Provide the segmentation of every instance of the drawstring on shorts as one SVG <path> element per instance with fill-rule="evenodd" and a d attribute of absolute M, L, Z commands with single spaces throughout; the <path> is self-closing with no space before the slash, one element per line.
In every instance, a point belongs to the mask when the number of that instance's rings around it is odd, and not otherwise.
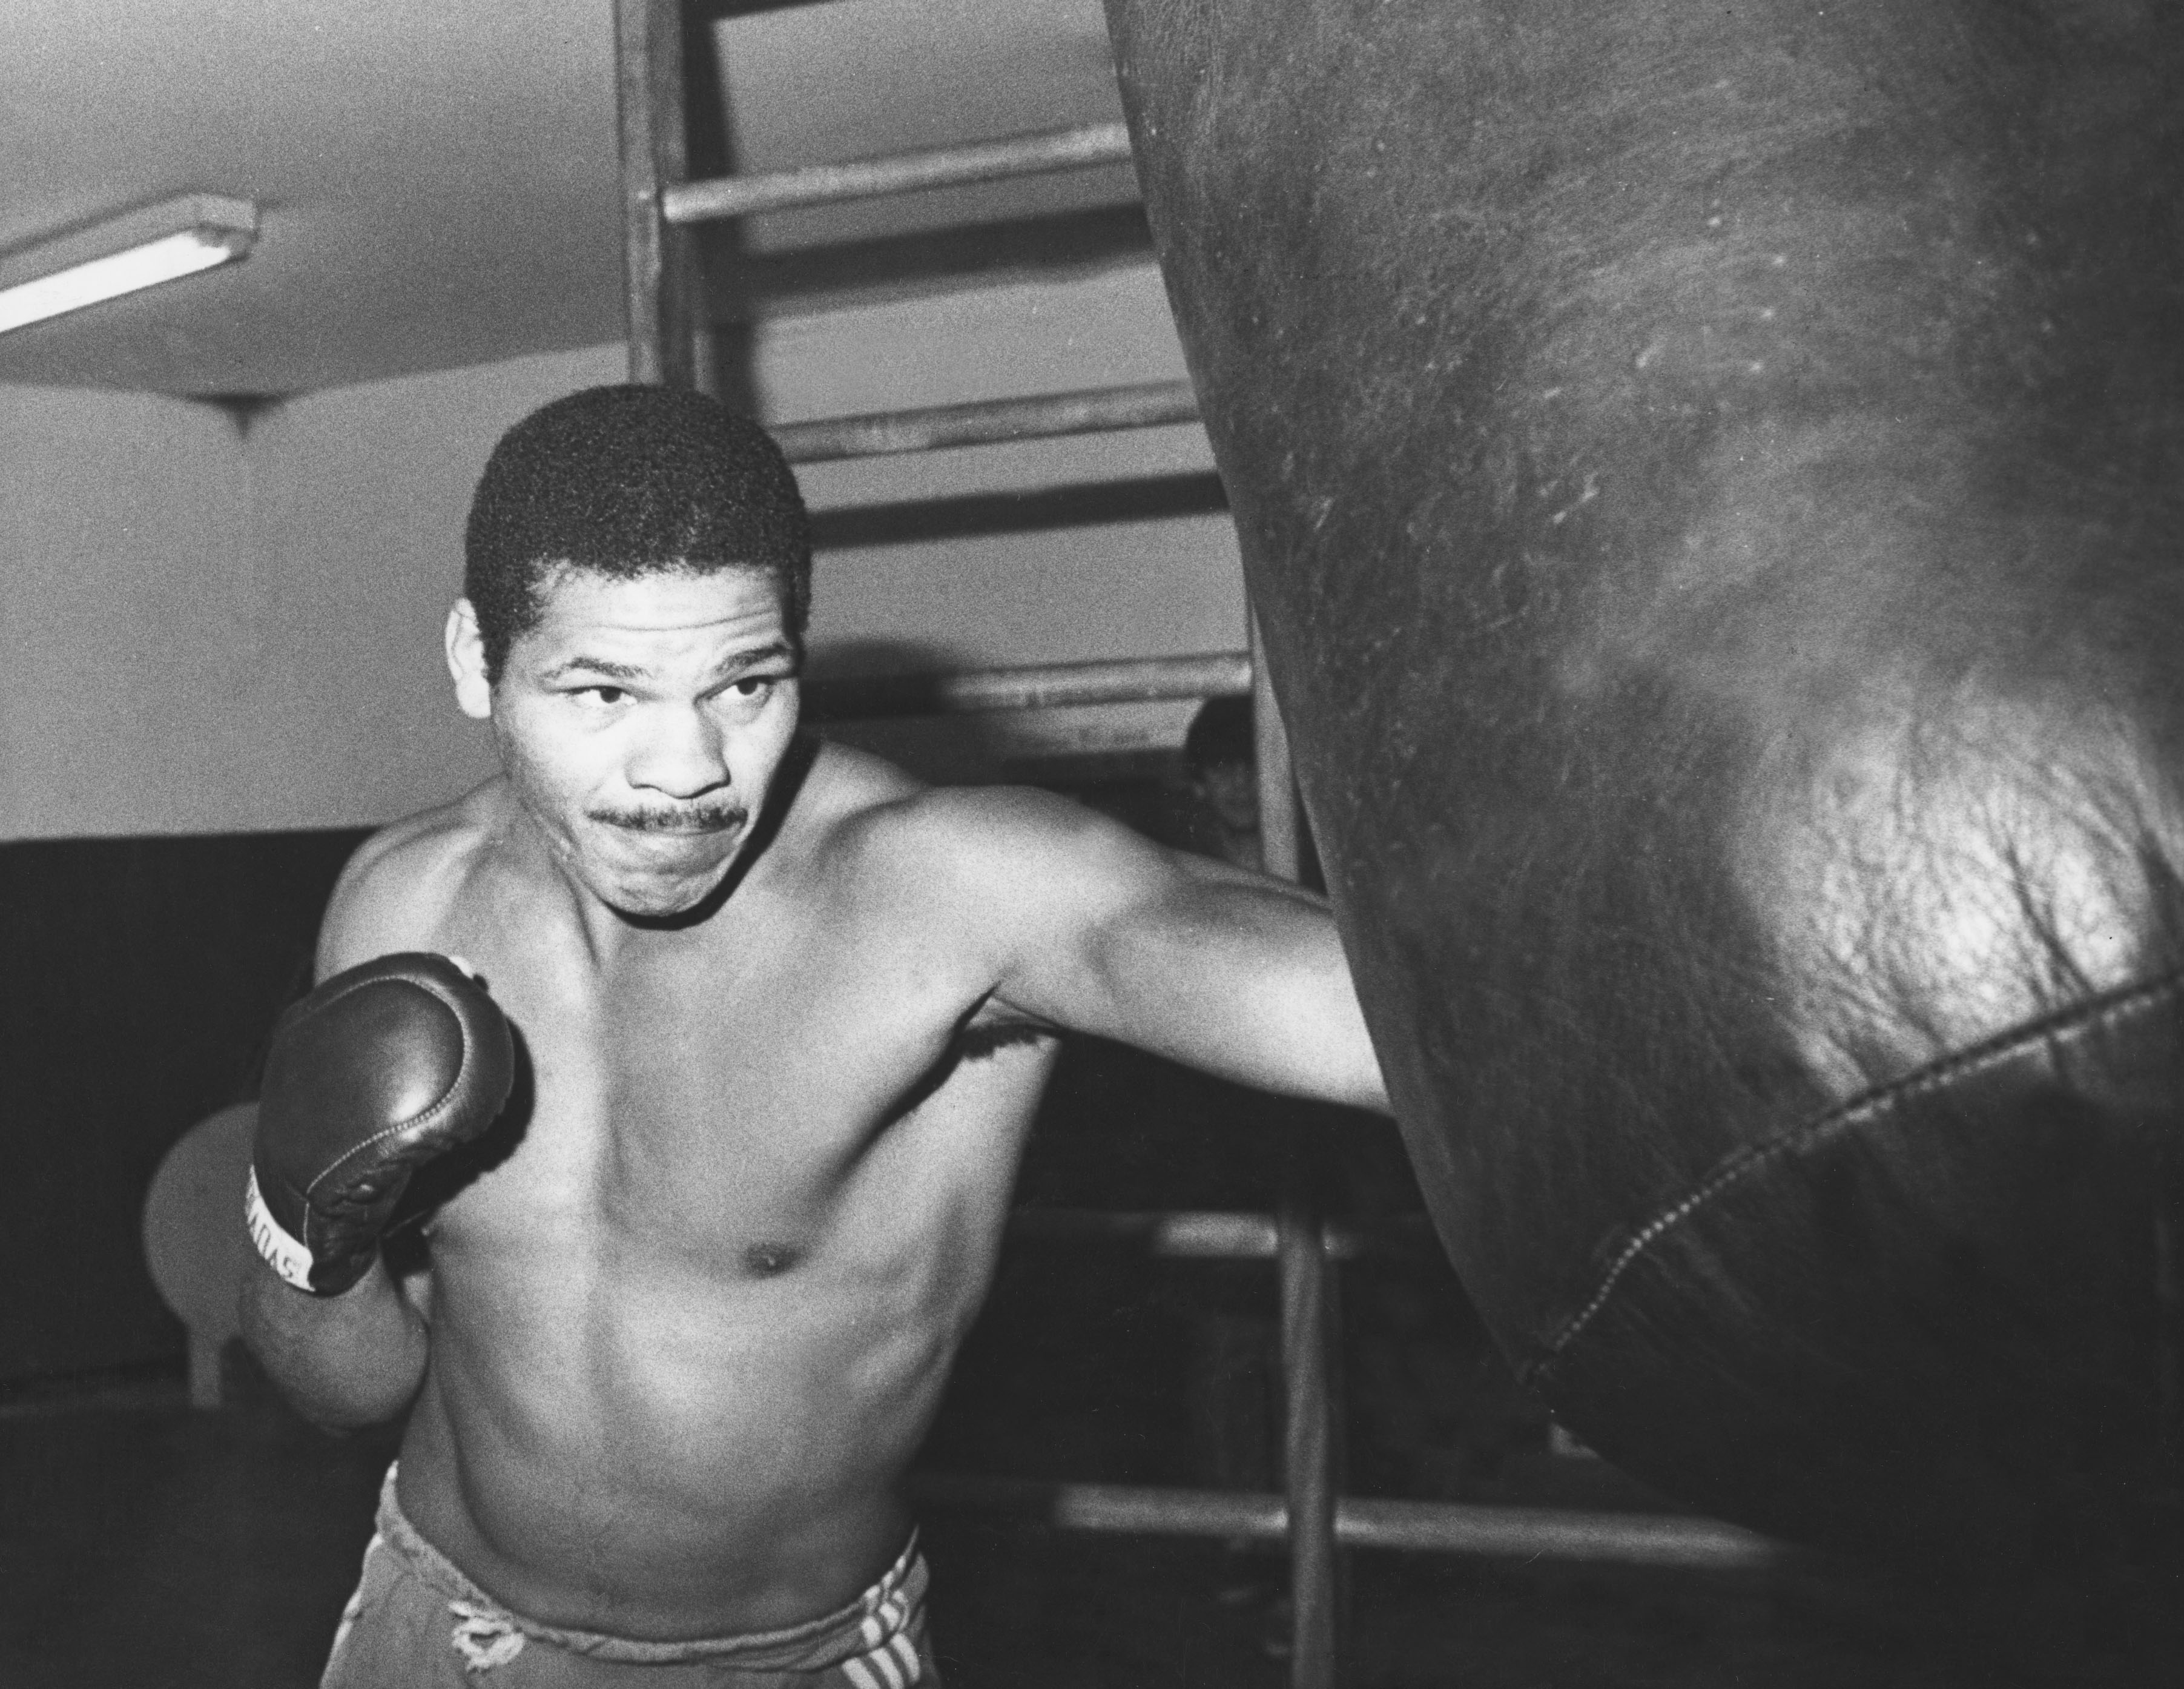
<path fill-rule="evenodd" d="M 510 1615 L 466 1600 L 450 1601 L 449 1610 L 459 1621 L 452 1629 L 452 1646 L 461 1658 L 465 1674 L 477 1676 L 510 1662 L 521 1652 L 526 1638 Z"/>

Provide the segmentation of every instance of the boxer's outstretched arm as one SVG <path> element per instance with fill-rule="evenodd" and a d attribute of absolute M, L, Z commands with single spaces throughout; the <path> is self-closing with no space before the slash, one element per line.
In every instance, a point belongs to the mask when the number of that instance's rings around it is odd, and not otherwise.
<path fill-rule="evenodd" d="M 1127 828 L 1075 806 L 1028 793 L 989 798 L 964 859 L 975 884 L 972 902 L 1000 946 L 998 998 L 1012 1009 L 1071 1029 L 1110 1037 L 1262 1089 L 1385 1112 L 1388 1100 L 1333 917 L 1325 899 L 1272 878 L 1157 846 Z"/>

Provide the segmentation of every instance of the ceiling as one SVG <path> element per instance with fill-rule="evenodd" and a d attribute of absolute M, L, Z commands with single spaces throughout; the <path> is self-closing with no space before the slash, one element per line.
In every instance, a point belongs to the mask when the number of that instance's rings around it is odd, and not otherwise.
<path fill-rule="evenodd" d="M 206 397 L 270 396 L 614 340 L 621 335 L 611 0 L 142 0 L 113 9 L 69 0 L 8 0 L 0 77 L 0 252 L 185 191 L 247 196 L 261 206 L 260 239 L 248 260 L 0 337 L 0 382 L 99 386 Z M 724 8 L 714 0 L 716 72 L 699 67 L 735 170 L 761 170 L 1111 119 L 1119 114 L 1097 0 L 828 0 L 780 8 Z M 719 316 L 810 308 L 878 288 L 960 285 L 1002 266 L 1142 252 L 1145 237 L 1128 167 L 769 218 L 707 233 L 709 281 Z"/>

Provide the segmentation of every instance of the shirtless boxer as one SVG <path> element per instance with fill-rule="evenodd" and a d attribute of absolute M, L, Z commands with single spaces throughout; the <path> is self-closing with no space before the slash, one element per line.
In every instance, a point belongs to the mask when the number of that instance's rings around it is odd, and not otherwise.
<path fill-rule="evenodd" d="M 327 1669 L 327 1685 L 680 1683 L 884 1686 L 937 1681 L 918 1607 L 924 1580 L 900 1484 L 989 1282 L 1024 1137 L 1065 1029 L 1114 1038 L 1271 1090 L 1384 1109 L 1384 1091 L 1324 902 L 1248 872 L 1166 851 L 1078 806 L 1030 790 L 928 789 L 878 759 L 799 734 L 798 688 L 811 550 L 794 477 L 760 431 L 693 394 L 621 387 L 557 400 L 504 436 L 480 482 L 446 646 L 460 706 L 491 723 L 505 772 L 463 799 L 378 833 L 345 870 L 326 919 L 319 958 L 322 986 L 276 1035 L 253 1179 L 253 1229 L 269 1263 L 245 1289 L 245 1331 L 270 1373 L 306 1415 L 336 1428 L 410 1415 L 364 1575 Z M 426 1221 L 429 1270 L 398 1277 L 377 1243 L 403 1172 L 392 1145 L 449 1186 Z"/>

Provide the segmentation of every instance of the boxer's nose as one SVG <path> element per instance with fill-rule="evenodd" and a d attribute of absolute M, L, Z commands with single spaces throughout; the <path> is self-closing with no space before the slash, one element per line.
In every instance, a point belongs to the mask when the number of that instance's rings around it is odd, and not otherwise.
<path fill-rule="evenodd" d="M 628 769 L 628 778 L 633 787 L 679 800 L 690 801 L 730 784 L 731 776 L 721 729 L 702 708 L 662 708 L 655 719 L 646 723 L 648 732 Z"/>

